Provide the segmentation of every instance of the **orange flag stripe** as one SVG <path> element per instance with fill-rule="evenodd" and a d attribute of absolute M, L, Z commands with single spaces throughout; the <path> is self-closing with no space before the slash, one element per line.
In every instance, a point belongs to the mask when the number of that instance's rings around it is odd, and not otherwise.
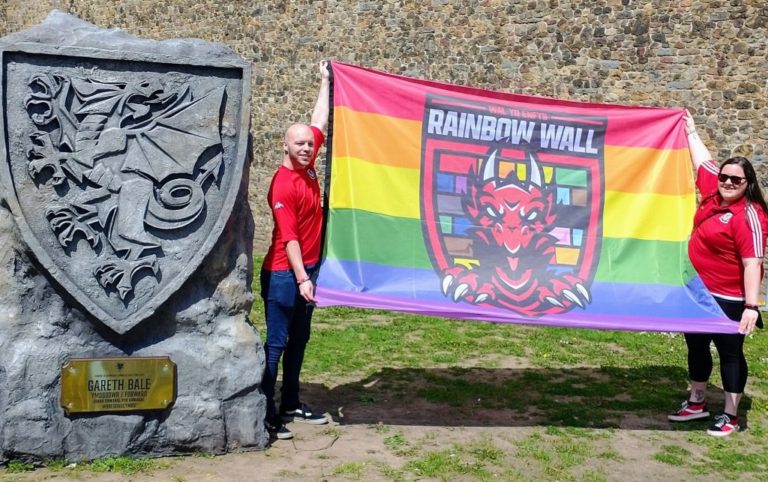
<path fill-rule="evenodd" d="M 650 193 L 670 195 L 692 194 L 695 188 L 691 177 L 684 174 L 692 168 L 688 149 L 675 149 L 659 150 L 651 148 L 642 148 L 618 146 L 605 146 L 604 174 L 606 190 L 631 193 Z"/>
<path fill-rule="evenodd" d="M 422 122 L 395 118 L 380 114 L 357 112 L 346 107 L 337 106 L 334 110 L 334 123 L 333 154 L 335 158 L 357 158 L 378 165 L 418 170 L 421 163 Z M 605 146 L 604 166 L 605 190 L 632 193 L 648 193 L 670 195 L 684 195 L 693 193 L 695 189 L 691 178 L 682 174 L 691 167 L 688 149 L 658 149 L 643 147 Z M 350 132 L 356 132 L 355 136 L 346 136 Z"/>
<path fill-rule="evenodd" d="M 395 118 L 379 114 L 357 112 L 345 107 L 335 106 L 334 110 L 333 145 L 333 156 L 341 158 L 346 157 L 351 157 L 365 160 L 372 163 L 402 168 L 420 169 L 421 160 L 422 122 Z M 346 134 L 354 131 L 355 136 L 346 136 Z"/>

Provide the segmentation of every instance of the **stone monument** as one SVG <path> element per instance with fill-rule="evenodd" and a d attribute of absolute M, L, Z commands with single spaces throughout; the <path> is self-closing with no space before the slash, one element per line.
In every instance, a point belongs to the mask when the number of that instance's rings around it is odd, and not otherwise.
<path fill-rule="evenodd" d="M 159 455 L 199 451 L 215 453 L 263 448 L 269 440 L 263 426 L 265 403 L 259 387 L 264 364 L 261 340 L 247 318 L 253 299 L 251 291 L 253 226 L 247 195 L 250 66 L 227 47 L 198 40 L 141 40 L 118 30 L 106 30 L 54 10 L 41 25 L 0 39 L 0 96 L 3 108 L 0 135 L 0 432 L 0 461 L 50 458 L 91 459 L 110 454 Z M 153 382 L 148 374 L 125 372 L 133 361 L 159 357 L 166 374 L 166 395 L 159 406 L 137 404 Z M 64 367 L 83 382 L 82 388 L 63 387 Z"/>

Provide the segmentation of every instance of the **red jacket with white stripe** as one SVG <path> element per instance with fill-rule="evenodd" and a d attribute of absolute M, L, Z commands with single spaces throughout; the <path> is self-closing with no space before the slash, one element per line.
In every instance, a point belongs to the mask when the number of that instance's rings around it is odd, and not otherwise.
<path fill-rule="evenodd" d="M 694 217 L 694 225 L 688 249 L 689 258 L 707 288 L 712 294 L 721 298 L 736 300 L 744 300 L 744 269 L 741 260 L 745 258 L 763 258 L 768 230 L 768 216 L 759 205 L 750 202 L 745 196 L 735 203 L 727 206 L 720 206 L 721 197 L 718 191 L 718 166 L 711 161 L 701 164 L 698 170 L 696 183 L 703 198 Z"/>

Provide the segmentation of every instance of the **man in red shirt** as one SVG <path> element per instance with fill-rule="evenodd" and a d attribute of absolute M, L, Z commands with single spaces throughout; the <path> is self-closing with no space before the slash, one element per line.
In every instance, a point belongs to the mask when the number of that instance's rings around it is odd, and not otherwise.
<path fill-rule="evenodd" d="M 323 142 L 329 114 L 329 67 L 327 62 L 320 62 L 321 85 L 311 118 L 311 125 L 293 124 L 286 130 L 283 148 L 283 160 L 272 180 L 267 197 L 273 216 L 274 226 L 271 245 L 264 261 L 261 273 L 261 295 L 264 300 L 267 335 L 265 345 L 266 367 L 261 386 L 267 399 L 267 411 L 265 426 L 271 435 L 279 439 L 290 439 L 294 435 L 285 427 L 284 422 L 297 421 L 314 424 L 325 424 L 329 420 L 323 415 L 314 413 L 310 407 L 299 400 L 299 376 L 306 346 L 310 337 L 311 318 L 315 302 L 313 277 L 320 257 L 322 218 L 319 186 L 314 167 L 315 158 Z M 280 411 L 276 410 L 274 395 L 278 369 L 281 357 L 283 368 Z"/>

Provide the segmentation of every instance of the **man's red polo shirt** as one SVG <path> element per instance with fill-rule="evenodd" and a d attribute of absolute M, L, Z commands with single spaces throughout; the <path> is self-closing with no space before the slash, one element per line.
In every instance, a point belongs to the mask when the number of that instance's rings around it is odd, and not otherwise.
<path fill-rule="evenodd" d="M 702 199 L 694 218 L 694 225 L 688 249 L 689 258 L 707 288 L 713 295 L 727 299 L 744 300 L 744 269 L 741 259 L 746 258 L 763 258 L 768 230 L 768 222 L 766 214 L 759 206 L 749 202 L 745 196 L 736 203 L 724 207 L 720 207 L 721 197 L 718 192 L 718 167 L 710 160 L 699 167 L 696 180 Z"/>
<path fill-rule="evenodd" d="M 263 264 L 264 268 L 270 271 L 291 270 L 285 247 L 289 241 L 297 240 L 300 246 L 304 265 L 317 264 L 320 254 L 322 222 L 322 211 L 319 186 L 314 167 L 315 157 L 325 139 L 323 134 L 318 128 L 311 126 L 314 137 L 314 153 L 307 169 L 299 170 L 292 170 L 281 165 L 274 176 L 269 189 L 267 199 L 273 215 L 274 226 L 272 234 L 272 242 Z"/>

